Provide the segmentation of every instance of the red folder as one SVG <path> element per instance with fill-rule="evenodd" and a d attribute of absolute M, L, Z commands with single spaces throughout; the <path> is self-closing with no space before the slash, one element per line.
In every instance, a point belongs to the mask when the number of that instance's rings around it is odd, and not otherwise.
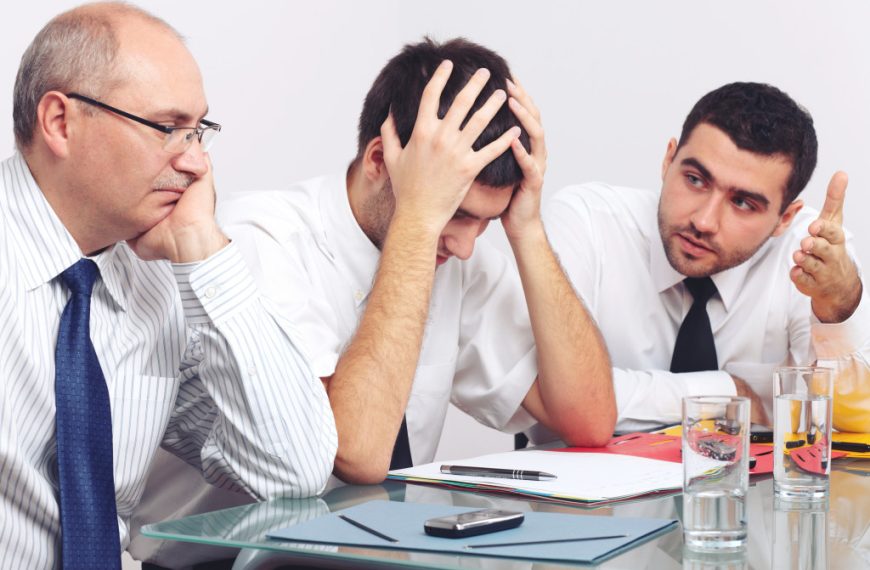
<path fill-rule="evenodd" d="M 553 451 L 621 454 L 679 463 L 682 461 L 681 454 L 681 437 L 657 433 L 640 432 L 627 434 L 613 438 L 603 447 L 598 448 L 582 447 L 561 448 Z M 760 474 L 773 473 L 773 448 L 771 444 L 750 444 L 750 455 L 756 458 L 755 468 L 750 469 L 750 474 Z M 846 455 L 836 451 L 831 454 L 832 459 Z"/>

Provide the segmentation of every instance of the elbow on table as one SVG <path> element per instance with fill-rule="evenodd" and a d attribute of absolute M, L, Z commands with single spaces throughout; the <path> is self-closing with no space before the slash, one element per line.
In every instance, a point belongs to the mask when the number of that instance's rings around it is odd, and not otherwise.
<path fill-rule="evenodd" d="M 343 453 L 340 448 L 335 460 L 334 474 L 346 483 L 363 485 L 383 483 L 389 470 L 390 459 L 389 455 L 384 458 L 377 459 L 378 453 Z"/>
<path fill-rule="evenodd" d="M 557 430 L 561 438 L 568 446 L 577 447 L 601 447 L 607 444 L 612 437 L 616 421 L 615 410 L 614 413 L 597 414 L 582 421 L 575 421 Z"/>

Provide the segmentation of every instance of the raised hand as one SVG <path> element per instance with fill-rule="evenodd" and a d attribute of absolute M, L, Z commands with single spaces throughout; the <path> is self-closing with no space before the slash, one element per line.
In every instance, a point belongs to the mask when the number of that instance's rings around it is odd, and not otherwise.
<path fill-rule="evenodd" d="M 491 75 L 487 69 L 478 70 L 456 97 L 443 119 L 438 118 L 440 97 L 453 68 L 452 62 L 444 61 L 436 70 L 424 90 L 411 138 L 406 146 L 402 148 L 392 115 L 388 116 L 381 129 L 384 157 L 396 200 L 396 218 L 410 216 L 436 234 L 440 233 L 460 205 L 474 180 L 485 166 L 504 152 L 521 133 L 518 127 L 511 128 L 494 141 L 477 151 L 471 147 L 507 99 L 504 90 L 495 91 L 481 108 L 473 114 L 462 129 L 462 123 Z"/>
<path fill-rule="evenodd" d="M 529 136 L 531 152 L 527 152 L 518 137 L 511 142 L 511 149 L 523 173 L 523 179 L 509 206 L 508 210 L 501 218 L 507 237 L 512 240 L 521 238 L 531 229 L 542 229 L 540 211 L 543 179 L 546 168 L 547 153 L 540 112 L 528 94 L 518 82 L 508 81 L 508 92 L 510 96 L 509 106 Z"/>
<path fill-rule="evenodd" d="M 835 323 L 844 321 L 854 312 L 861 298 L 862 286 L 855 264 L 846 251 L 844 230 L 842 226 L 844 201 L 848 178 L 844 172 L 836 172 L 829 183 L 825 202 L 818 219 L 809 226 L 809 235 L 801 241 L 801 249 L 792 254 L 796 265 L 791 269 L 790 277 L 800 291 L 811 298 L 814 313 L 822 322 Z"/>
<path fill-rule="evenodd" d="M 134 239 L 128 240 L 128 244 L 139 257 L 146 260 L 165 259 L 175 262 L 193 262 L 205 259 L 222 248 L 229 242 L 219 228 L 214 218 L 215 204 L 215 194 L 211 163 L 207 156 L 208 170 L 204 175 L 190 183 L 183 193 L 170 214 L 148 231 Z"/>

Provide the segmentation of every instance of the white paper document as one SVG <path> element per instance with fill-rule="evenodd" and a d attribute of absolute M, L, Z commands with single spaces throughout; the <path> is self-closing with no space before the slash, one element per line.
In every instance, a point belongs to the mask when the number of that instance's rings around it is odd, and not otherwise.
<path fill-rule="evenodd" d="M 433 463 L 389 472 L 389 478 L 407 481 L 467 486 L 479 489 L 503 490 L 509 492 L 571 501 L 590 502 L 612 501 L 657 492 L 681 489 L 683 484 L 683 464 L 627 455 L 534 450 L 487 455 L 471 458 Z M 441 473 L 440 466 L 446 464 L 508 469 L 542 471 L 556 475 L 556 480 L 540 481 L 472 476 L 460 476 Z"/>

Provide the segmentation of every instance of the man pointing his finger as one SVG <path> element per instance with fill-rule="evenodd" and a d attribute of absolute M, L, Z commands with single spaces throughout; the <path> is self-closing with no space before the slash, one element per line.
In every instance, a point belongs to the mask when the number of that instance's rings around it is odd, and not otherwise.
<path fill-rule="evenodd" d="M 693 395 L 738 394 L 752 398 L 753 421 L 766 424 L 771 420 L 772 372 L 777 366 L 819 364 L 836 368 L 834 427 L 848 431 L 870 431 L 870 311 L 842 220 L 846 175 L 834 174 L 821 213 L 810 211 L 798 197 L 816 166 L 817 144 L 811 116 L 781 90 L 759 83 L 732 83 L 706 94 L 689 113 L 679 139 L 670 139 L 662 167 L 661 193 L 595 184 L 571 187 L 556 193 L 543 213 L 548 235 L 571 280 L 601 328 L 613 361 L 619 431 L 679 422 L 681 398 Z"/>

